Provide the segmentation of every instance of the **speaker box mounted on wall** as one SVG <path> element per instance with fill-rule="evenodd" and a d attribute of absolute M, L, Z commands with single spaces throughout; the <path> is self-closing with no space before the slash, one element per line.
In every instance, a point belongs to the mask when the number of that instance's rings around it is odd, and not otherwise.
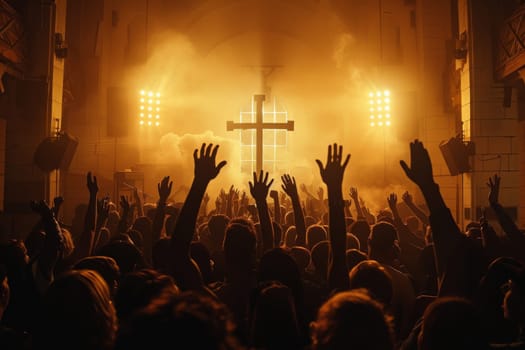
<path fill-rule="evenodd" d="M 448 141 L 444 141 L 440 143 L 439 147 L 450 173 L 452 176 L 464 173 L 471 171 L 471 167 L 469 159 L 469 156 L 475 154 L 474 146 L 475 145 L 471 142 L 464 143 L 459 136 L 450 138 Z"/>
<path fill-rule="evenodd" d="M 47 172 L 59 169 L 62 170 L 68 170 L 78 145 L 78 138 L 70 135 L 62 131 L 57 137 L 49 137 L 43 140 L 38 146 L 34 154 L 34 162 L 42 171 Z"/>

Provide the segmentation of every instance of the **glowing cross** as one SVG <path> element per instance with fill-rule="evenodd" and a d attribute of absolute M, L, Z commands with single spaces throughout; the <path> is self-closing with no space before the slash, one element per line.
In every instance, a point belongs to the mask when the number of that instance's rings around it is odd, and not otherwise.
<path fill-rule="evenodd" d="M 249 129 L 255 129 L 256 133 L 256 169 L 257 175 L 262 170 L 263 166 L 263 130 L 267 129 L 274 130 L 278 129 L 292 131 L 294 130 L 294 121 L 288 121 L 285 123 L 269 123 L 263 121 L 263 102 L 265 99 L 265 95 L 254 95 L 254 99 L 256 103 L 256 121 L 249 123 L 236 123 L 232 121 L 227 121 L 227 131 L 232 131 L 236 129 L 240 129 L 244 130 Z"/>

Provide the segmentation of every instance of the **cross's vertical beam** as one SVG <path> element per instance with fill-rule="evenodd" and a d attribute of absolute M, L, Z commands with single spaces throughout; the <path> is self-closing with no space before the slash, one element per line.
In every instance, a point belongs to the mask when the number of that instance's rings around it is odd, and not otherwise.
<path fill-rule="evenodd" d="M 258 126 L 256 129 L 256 174 L 259 174 L 263 167 L 263 107 L 263 103 L 265 99 L 265 95 L 254 95 L 254 99 L 256 104 L 256 125 Z"/>

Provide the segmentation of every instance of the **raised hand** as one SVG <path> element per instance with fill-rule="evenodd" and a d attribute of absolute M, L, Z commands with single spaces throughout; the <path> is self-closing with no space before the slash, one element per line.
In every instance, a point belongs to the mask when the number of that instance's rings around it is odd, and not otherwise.
<path fill-rule="evenodd" d="M 276 190 L 271 190 L 269 194 L 271 199 L 272 198 L 274 201 L 278 201 L 279 199 L 279 192 Z"/>
<path fill-rule="evenodd" d="M 110 207 L 109 204 L 109 197 L 105 197 L 98 200 L 97 201 L 97 220 L 100 220 L 104 221 L 108 218 L 109 214 Z"/>
<path fill-rule="evenodd" d="M 170 181 L 170 176 L 165 176 L 157 186 L 159 195 L 159 201 L 163 203 L 165 203 L 169 197 L 171 193 L 173 182 L 174 181 Z"/>
<path fill-rule="evenodd" d="M 122 208 L 124 213 L 128 213 L 130 210 L 130 205 L 129 201 L 127 197 L 123 195 L 121 195 L 120 198 L 120 204 Z"/>
<path fill-rule="evenodd" d="M 322 187 L 319 187 L 317 193 L 319 202 L 323 202 L 324 198 L 324 191 Z"/>
<path fill-rule="evenodd" d="M 490 206 L 491 205 L 495 205 L 499 203 L 499 193 L 501 177 L 496 174 L 492 177 L 490 177 L 488 183 L 487 181 L 487 185 L 489 188 L 489 194 L 488 198 Z"/>
<path fill-rule="evenodd" d="M 202 202 L 207 204 L 210 200 L 210 196 L 209 195 L 207 191 L 204 195 Z"/>
<path fill-rule="evenodd" d="M 397 210 L 397 196 L 395 193 L 391 193 L 387 198 L 387 201 L 390 208 L 393 211 Z"/>
<path fill-rule="evenodd" d="M 52 210 L 53 212 L 55 217 L 58 218 L 58 214 L 61 207 L 64 201 L 64 198 L 60 196 L 54 197 Z"/>
<path fill-rule="evenodd" d="M 336 144 L 338 143 L 333 143 L 333 150 L 331 145 L 328 146 L 328 151 L 326 164 L 324 167 L 320 160 L 316 158 L 316 162 L 319 167 L 320 172 L 323 182 L 328 186 L 339 186 L 342 184 L 344 172 L 350 158 L 350 154 L 347 154 L 344 161 L 342 160 L 343 154 L 343 147 Z"/>
<path fill-rule="evenodd" d="M 434 180 L 433 179 L 432 165 L 427 149 L 424 147 L 422 142 L 417 139 L 415 141 L 410 143 L 410 155 L 411 161 L 410 168 L 404 160 L 400 160 L 400 164 L 408 178 L 416 184 L 421 188 L 433 184 Z"/>
<path fill-rule="evenodd" d="M 305 192 L 303 193 L 308 193 L 308 191 L 306 186 L 303 182 L 301 185 L 300 183 L 300 187 L 301 191 Z"/>
<path fill-rule="evenodd" d="M 207 183 L 213 179 L 218 175 L 220 171 L 227 163 L 225 160 L 216 165 L 216 157 L 219 145 L 207 144 L 203 143 L 199 151 L 198 149 L 195 149 L 193 154 L 194 162 L 194 176 L 196 181 Z"/>
<path fill-rule="evenodd" d="M 390 193 L 386 200 L 388 202 L 388 206 L 392 212 L 392 214 L 396 215 L 397 213 L 397 194 L 393 193 Z"/>
<path fill-rule="evenodd" d="M 289 174 L 284 174 L 281 178 L 282 182 L 282 186 L 281 186 L 284 192 L 291 198 L 298 198 L 298 193 L 295 178 L 290 176 Z"/>
<path fill-rule="evenodd" d="M 354 200 L 355 203 L 358 203 L 359 199 L 358 192 L 357 188 L 353 187 L 351 187 L 349 193 L 350 197 Z"/>
<path fill-rule="evenodd" d="M 268 182 L 269 173 L 267 171 L 264 175 L 261 169 L 258 179 L 256 172 L 253 172 L 253 184 L 251 181 L 249 182 L 250 192 L 253 198 L 257 201 L 265 201 L 269 191 L 269 189 L 273 183 L 274 180 L 272 179 Z"/>
<path fill-rule="evenodd" d="M 97 194 L 99 189 L 96 176 L 92 176 L 92 174 L 93 173 L 89 172 L 87 174 L 87 187 L 90 193 L 90 195 L 95 195 Z"/>
<path fill-rule="evenodd" d="M 49 206 L 47 202 L 43 200 L 35 201 L 34 200 L 30 202 L 30 206 L 33 211 L 39 214 L 43 217 L 54 217 L 54 214 L 52 210 Z"/>
<path fill-rule="evenodd" d="M 405 191 L 402 195 L 402 199 L 405 203 L 410 204 L 414 203 L 413 202 L 413 199 L 411 195 L 410 195 L 408 191 Z"/>

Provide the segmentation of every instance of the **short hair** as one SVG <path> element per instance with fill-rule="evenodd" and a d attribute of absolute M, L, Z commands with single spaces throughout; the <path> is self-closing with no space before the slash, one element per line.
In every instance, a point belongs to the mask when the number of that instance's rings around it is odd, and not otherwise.
<path fill-rule="evenodd" d="M 191 344 L 194 349 L 235 349 L 240 348 L 238 339 L 235 335 L 236 325 L 230 310 L 220 301 L 207 295 L 192 290 L 175 295 L 162 295 L 154 299 L 148 306 L 133 314 L 129 321 L 119 331 L 119 336 L 115 345 L 115 350 L 130 350 L 152 348 L 174 348 L 179 347 L 183 344 Z"/>
<path fill-rule="evenodd" d="M 382 305 L 373 299 L 363 288 L 349 291 L 339 292 L 328 299 L 320 308 L 315 322 L 312 328 L 312 350 L 337 349 L 390 350 L 394 349 L 394 335 L 391 318 L 384 313 Z"/>
<path fill-rule="evenodd" d="M 357 289 L 364 288 L 368 290 L 374 298 L 386 306 L 390 305 L 393 295 L 393 288 L 392 279 L 390 275 L 383 266 L 381 266 L 376 260 L 364 260 L 351 269 L 349 273 L 350 289 Z"/>
<path fill-rule="evenodd" d="M 360 250 L 360 242 L 358 238 L 353 234 L 351 233 L 347 233 L 346 236 L 346 249 L 355 249 Z"/>
<path fill-rule="evenodd" d="M 446 349 L 481 349 L 488 348 L 488 342 L 481 323 L 481 318 L 473 303 L 466 299 L 459 297 L 446 296 L 438 298 L 427 307 L 423 315 L 423 321 L 420 338 L 421 347 L 429 350 Z"/>
<path fill-rule="evenodd" d="M 327 240 L 327 233 L 325 229 L 322 225 L 316 224 L 308 227 L 306 233 L 306 242 L 309 249 L 312 249 L 314 245 L 321 241 L 326 240 Z"/>
<path fill-rule="evenodd" d="M 394 226 L 387 222 L 382 221 L 373 225 L 370 234 L 369 239 L 369 243 L 371 247 L 376 248 L 382 250 L 393 247 L 397 239 L 397 232 Z"/>

